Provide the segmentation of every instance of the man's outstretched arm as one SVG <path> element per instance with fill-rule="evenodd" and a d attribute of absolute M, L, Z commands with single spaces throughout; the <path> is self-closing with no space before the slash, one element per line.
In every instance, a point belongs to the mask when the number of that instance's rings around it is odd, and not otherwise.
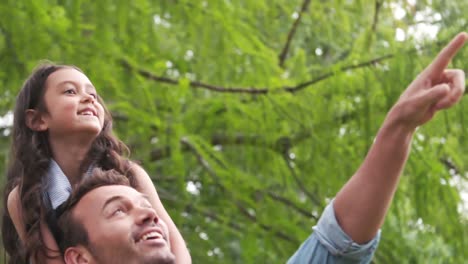
<path fill-rule="evenodd" d="M 355 243 L 366 243 L 374 237 L 383 223 L 384 219 L 397 187 L 400 175 L 407 160 L 410 149 L 412 137 L 417 127 L 431 120 L 435 113 L 440 110 L 450 108 L 458 102 L 464 93 L 465 85 L 465 76 L 463 70 L 450 70 L 446 69 L 451 60 L 468 39 L 468 33 L 460 33 L 443 49 L 429 66 L 412 82 L 389 112 L 376 138 L 363 163 L 357 171 L 338 193 L 333 204 L 336 218 L 343 230 Z"/>

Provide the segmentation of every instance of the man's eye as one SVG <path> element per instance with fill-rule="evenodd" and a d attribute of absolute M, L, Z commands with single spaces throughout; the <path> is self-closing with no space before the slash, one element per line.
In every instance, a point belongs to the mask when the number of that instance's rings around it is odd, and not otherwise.
<path fill-rule="evenodd" d="M 118 208 L 114 210 L 112 214 L 114 216 L 125 214 L 125 210 L 122 208 Z"/>

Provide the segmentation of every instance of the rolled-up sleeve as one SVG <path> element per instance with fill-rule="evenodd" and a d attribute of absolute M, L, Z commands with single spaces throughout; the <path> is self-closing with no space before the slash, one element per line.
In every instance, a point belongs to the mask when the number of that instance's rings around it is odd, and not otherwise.
<path fill-rule="evenodd" d="M 372 240 L 364 244 L 357 244 L 345 233 L 339 225 L 336 219 L 333 207 L 333 200 L 325 209 L 316 226 L 313 227 L 314 231 L 289 260 L 286 264 L 310 264 L 314 263 L 327 264 L 332 264 L 341 263 L 345 264 L 357 263 L 362 264 L 370 262 L 378 245 L 380 238 L 380 230 Z"/>

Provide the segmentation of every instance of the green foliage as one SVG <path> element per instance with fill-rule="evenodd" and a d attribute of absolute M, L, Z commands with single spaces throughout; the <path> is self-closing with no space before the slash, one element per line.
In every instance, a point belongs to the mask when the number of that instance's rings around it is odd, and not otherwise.
<path fill-rule="evenodd" d="M 284 263 L 308 235 L 325 205 L 359 166 L 386 114 L 401 92 L 454 33 L 466 29 L 467 1 L 413 1 L 312 1 L 305 12 L 300 13 L 302 1 L 272 0 L 210 1 L 123 1 L 58 0 L 54 1 L 9 1 L 0 3 L 0 117 L 4 118 L 13 108 L 15 97 L 25 77 L 43 59 L 80 66 L 90 78 L 114 114 L 116 134 L 132 149 L 131 159 L 139 160 L 153 178 L 163 202 L 188 243 L 194 263 Z M 413 144 L 413 150 L 382 232 L 383 237 L 373 263 L 466 263 L 467 212 L 460 210 L 462 189 L 467 190 L 465 161 L 468 157 L 466 98 L 457 107 L 437 116 L 430 124 L 419 129 Z M 7 124 L 0 124 L 0 167 L 5 171 L 7 162 L 10 128 Z M 468 51 L 466 47 L 453 62 L 453 66 L 466 69 Z M 421 25 L 438 29 L 435 39 L 420 37 Z M 292 32 L 284 63 L 279 58 Z M 396 38 L 396 27 L 407 33 L 405 40 Z M 405 16 L 396 18 L 396 9 L 405 11 Z M 376 15 L 376 2 L 381 4 Z"/>

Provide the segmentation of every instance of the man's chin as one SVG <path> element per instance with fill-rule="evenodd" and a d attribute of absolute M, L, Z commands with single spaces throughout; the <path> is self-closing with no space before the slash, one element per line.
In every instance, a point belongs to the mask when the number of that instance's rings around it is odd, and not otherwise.
<path fill-rule="evenodd" d="M 139 263 L 146 264 L 174 264 L 175 262 L 175 256 L 169 251 L 167 252 L 156 252 L 156 254 L 154 254 L 142 257 L 141 262 Z"/>
<path fill-rule="evenodd" d="M 140 263 L 149 264 L 171 264 L 175 263 L 175 257 L 171 251 L 166 241 L 162 239 L 160 240 L 148 241 L 137 243 L 138 250 L 138 254 L 141 258 L 142 262 Z"/>

